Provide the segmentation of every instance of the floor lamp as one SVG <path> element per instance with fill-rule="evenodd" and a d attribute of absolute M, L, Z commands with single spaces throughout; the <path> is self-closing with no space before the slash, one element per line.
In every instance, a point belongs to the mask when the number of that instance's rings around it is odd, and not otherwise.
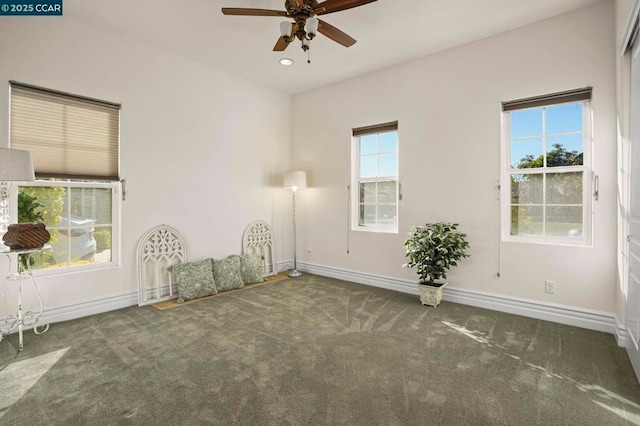
<path fill-rule="evenodd" d="M 297 270 L 297 253 L 296 222 L 295 199 L 297 189 L 307 188 L 306 171 L 286 171 L 284 176 L 283 185 L 284 188 L 289 188 L 292 190 L 293 204 L 293 256 L 293 270 L 289 273 L 289 277 L 299 277 L 303 275 L 303 273 Z"/>
<path fill-rule="evenodd" d="M 0 148 L 0 238 L 7 232 L 9 223 L 9 206 L 8 200 L 10 188 L 8 182 L 17 181 L 34 181 L 35 177 L 31 151 L 4 148 Z M 0 249 L 7 249 L 0 239 Z"/>

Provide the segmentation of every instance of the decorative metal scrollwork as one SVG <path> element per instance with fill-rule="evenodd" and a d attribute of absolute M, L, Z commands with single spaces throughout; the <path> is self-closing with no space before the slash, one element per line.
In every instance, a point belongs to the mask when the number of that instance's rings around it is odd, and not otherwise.
<path fill-rule="evenodd" d="M 257 220 L 247 226 L 243 234 L 243 253 L 248 254 L 261 254 L 263 259 L 263 264 L 264 270 L 263 275 L 266 276 L 274 275 L 278 272 L 276 259 L 275 244 L 272 229 L 265 221 Z"/>
<path fill-rule="evenodd" d="M 177 289 L 172 268 L 176 264 L 187 262 L 187 253 L 185 241 L 179 232 L 173 228 L 165 225 L 160 225 L 151 229 L 140 239 L 137 250 L 138 262 L 137 266 L 138 270 L 139 306 L 145 305 L 178 297 Z"/>
<path fill-rule="evenodd" d="M 0 238 L 7 232 L 9 223 L 9 217 L 8 213 L 9 209 L 9 199 L 8 201 L 9 193 L 9 187 L 7 182 L 0 182 Z"/>

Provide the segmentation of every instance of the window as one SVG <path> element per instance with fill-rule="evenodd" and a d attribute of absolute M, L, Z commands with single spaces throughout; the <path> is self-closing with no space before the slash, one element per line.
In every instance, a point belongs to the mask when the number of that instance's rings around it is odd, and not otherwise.
<path fill-rule="evenodd" d="M 18 222 L 44 221 L 50 233 L 52 249 L 34 260 L 34 268 L 56 271 L 88 269 L 117 263 L 119 202 L 119 105 L 17 83 L 11 81 L 10 140 L 11 148 L 24 149 L 32 152 L 37 181 L 20 184 L 12 195 L 17 199 Z"/>
<path fill-rule="evenodd" d="M 352 230 L 359 230 L 396 233 L 398 229 L 398 201 L 399 197 L 398 164 L 398 127 L 397 122 L 393 122 L 364 128 L 353 129 L 352 150 Z"/>
<path fill-rule="evenodd" d="M 586 244 L 590 241 L 590 194 L 591 160 L 590 156 L 591 138 L 591 88 L 504 103 L 502 198 L 503 237 L 508 240 L 552 242 Z"/>
<path fill-rule="evenodd" d="M 62 180 L 35 181 L 18 188 L 18 217 L 20 222 L 29 222 L 40 219 L 44 222 L 51 236 L 50 244 L 53 250 L 42 255 L 33 263 L 36 269 L 48 268 L 87 267 L 91 265 L 103 266 L 116 260 L 113 242 L 118 233 L 113 231 L 117 221 L 115 205 L 119 202 L 117 195 L 117 182 L 97 182 Z M 38 206 L 31 209 L 35 202 Z M 39 214 L 41 218 L 34 217 Z"/>

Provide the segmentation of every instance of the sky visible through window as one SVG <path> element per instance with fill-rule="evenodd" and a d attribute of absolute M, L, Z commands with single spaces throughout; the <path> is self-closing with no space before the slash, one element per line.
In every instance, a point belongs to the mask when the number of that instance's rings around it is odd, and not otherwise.
<path fill-rule="evenodd" d="M 547 139 L 546 148 L 547 154 L 559 145 L 569 152 L 576 151 L 579 156 L 583 151 L 583 120 L 582 109 L 584 105 L 580 102 L 545 107 L 515 111 L 511 113 L 511 154 L 510 163 L 512 168 L 518 168 L 523 159 L 537 159 L 543 155 L 544 147 L 544 135 Z"/>
<path fill-rule="evenodd" d="M 360 178 L 389 177 L 397 176 L 397 131 L 383 133 L 364 135 L 360 136 Z"/>

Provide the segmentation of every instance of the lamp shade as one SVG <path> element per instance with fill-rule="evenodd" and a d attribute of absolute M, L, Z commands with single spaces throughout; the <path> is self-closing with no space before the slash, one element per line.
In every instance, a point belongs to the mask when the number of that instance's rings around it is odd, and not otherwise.
<path fill-rule="evenodd" d="M 283 183 L 283 188 L 290 188 L 294 191 L 301 188 L 306 188 L 307 186 L 306 171 L 286 171 L 284 176 Z"/>
<path fill-rule="evenodd" d="M 4 148 L 0 148 L 0 182 L 7 181 L 35 181 L 35 176 L 31 151 Z"/>

